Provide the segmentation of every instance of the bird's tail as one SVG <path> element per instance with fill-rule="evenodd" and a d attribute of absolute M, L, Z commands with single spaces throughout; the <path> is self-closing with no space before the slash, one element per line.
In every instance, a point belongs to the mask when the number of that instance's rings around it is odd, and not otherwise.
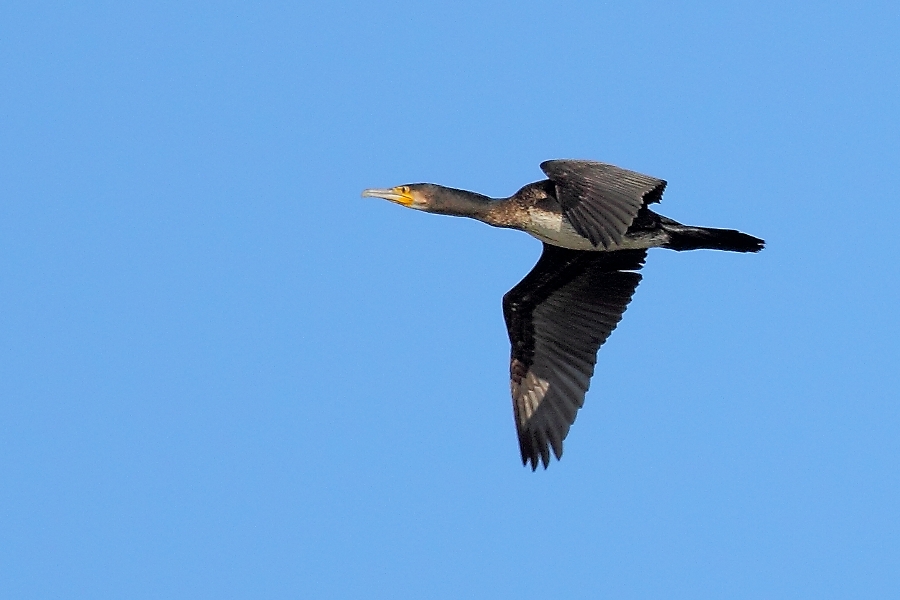
<path fill-rule="evenodd" d="M 667 248 L 679 251 L 702 249 L 709 249 L 739 252 L 757 252 L 763 249 L 765 244 L 764 240 L 752 236 L 735 230 L 687 226 L 672 221 L 663 223 L 663 229 L 669 234 L 669 241 L 664 245 Z"/>

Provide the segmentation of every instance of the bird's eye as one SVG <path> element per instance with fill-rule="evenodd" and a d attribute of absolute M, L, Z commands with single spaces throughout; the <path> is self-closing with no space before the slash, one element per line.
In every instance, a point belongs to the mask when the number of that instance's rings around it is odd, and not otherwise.
<path fill-rule="evenodd" d="M 407 186 L 402 186 L 401 191 L 403 192 L 401 193 L 407 194 L 410 192 L 410 188 Z"/>

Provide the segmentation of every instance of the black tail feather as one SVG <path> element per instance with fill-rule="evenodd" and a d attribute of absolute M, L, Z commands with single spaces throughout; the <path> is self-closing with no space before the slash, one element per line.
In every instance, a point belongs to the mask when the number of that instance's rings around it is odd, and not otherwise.
<path fill-rule="evenodd" d="M 763 249 L 765 244 L 764 240 L 755 237 L 735 230 L 684 226 L 679 224 L 678 226 L 663 226 L 669 235 L 669 241 L 664 247 L 678 251 L 702 249 L 709 249 L 739 252 L 757 252 Z"/>

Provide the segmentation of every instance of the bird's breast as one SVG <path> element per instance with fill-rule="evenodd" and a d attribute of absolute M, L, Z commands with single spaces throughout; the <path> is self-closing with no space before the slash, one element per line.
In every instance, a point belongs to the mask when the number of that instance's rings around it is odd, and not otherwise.
<path fill-rule="evenodd" d="M 530 218 L 526 224 L 524 230 L 538 239 L 549 244 L 574 250 L 594 250 L 598 249 L 587 239 L 578 234 L 568 221 L 560 212 L 548 211 L 537 208 L 532 208 L 527 211 Z"/>
<path fill-rule="evenodd" d="M 549 244 L 574 250 L 601 251 L 605 248 L 595 246 L 586 238 L 577 233 L 569 221 L 559 212 L 545 210 L 534 207 L 528 210 L 529 218 L 524 226 L 525 231 L 540 240 Z M 651 230 L 629 230 L 618 244 L 612 246 L 607 250 L 645 249 L 664 245 L 668 240 L 668 236 L 662 228 Z"/>

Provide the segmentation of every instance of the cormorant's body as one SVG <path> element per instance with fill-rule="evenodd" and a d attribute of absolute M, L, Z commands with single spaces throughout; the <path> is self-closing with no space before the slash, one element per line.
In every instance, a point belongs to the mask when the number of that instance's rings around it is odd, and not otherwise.
<path fill-rule="evenodd" d="M 600 162 L 555 159 L 540 165 L 549 178 L 525 186 L 508 199 L 493 199 L 476 193 L 430 184 L 416 184 L 364 191 L 363 195 L 384 198 L 408 207 L 440 214 L 470 217 L 498 227 L 521 229 L 545 243 L 542 256 L 530 273 L 503 297 L 504 314 L 512 347 L 510 374 L 515 418 L 523 463 L 549 465 L 550 448 L 558 459 L 562 453 L 562 443 L 582 404 L 593 372 L 597 351 L 618 323 L 641 278 L 637 272 L 643 265 L 648 248 L 661 247 L 676 250 L 713 249 L 753 253 L 763 249 L 764 241 L 734 230 L 686 226 L 653 212 L 647 205 L 660 201 L 667 182 Z"/>

